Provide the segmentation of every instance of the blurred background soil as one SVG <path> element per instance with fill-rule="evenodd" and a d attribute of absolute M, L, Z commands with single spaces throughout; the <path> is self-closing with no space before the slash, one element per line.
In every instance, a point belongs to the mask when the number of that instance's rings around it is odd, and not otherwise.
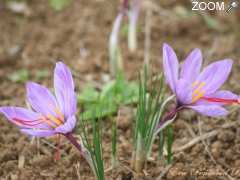
<path fill-rule="evenodd" d="M 112 25 L 119 8 L 119 1 L 101 0 L 75 0 L 67 7 L 60 11 L 54 11 L 49 5 L 47 1 L 25 0 L 25 9 L 18 13 L 6 5 L 6 1 L 0 1 L 0 105 L 14 105 L 21 106 L 25 105 L 25 84 L 21 82 L 15 82 L 9 77 L 20 70 L 28 70 L 28 80 L 38 82 L 52 88 L 52 74 L 55 62 L 62 59 L 73 71 L 78 93 L 87 83 L 102 84 L 110 79 L 108 59 L 108 40 Z M 174 146 L 174 160 L 171 166 L 164 166 L 156 160 L 156 152 L 143 173 L 137 176 L 131 169 L 129 164 L 131 159 L 132 145 L 131 139 L 132 133 L 132 112 L 124 106 L 119 122 L 118 152 L 120 164 L 118 168 L 106 171 L 106 179 L 139 179 L 154 180 L 159 178 L 171 180 L 189 179 L 240 179 L 240 113 L 238 107 L 231 107 L 231 115 L 224 119 L 214 119 L 196 116 L 196 114 L 188 111 L 183 113 L 174 124 L 175 141 Z M 167 42 L 173 46 L 177 53 L 180 60 L 184 59 L 191 49 L 198 47 L 202 49 L 205 65 L 215 60 L 229 58 L 234 60 L 233 73 L 224 87 L 238 93 L 240 92 L 240 49 L 240 9 L 227 14 L 226 12 L 191 12 L 191 1 L 163 0 L 143 0 L 142 8 L 139 22 L 138 49 L 136 53 L 130 53 L 126 47 L 127 37 L 122 33 L 121 42 L 124 64 L 124 70 L 129 80 L 137 80 L 138 73 L 142 66 L 144 55 L 145 27 L 146 15 L 148 11 L 150 15 L 147 20 L 151 22 L 151 47 L 150 51 L 151 63 L 155 72 L 161 72 L 162 50 L 161 50 L 163 42 Z M 22 134 L 1 115 L 0 120 L 0 180 L 15 180 L 82 179 L 87 180 L 94 179 L 87 165 L 75 149 L 62 138 L 61 149 L 62 157 L 59 161 L 54 161 L 55 146 L 56 138 L 33 140 Z M 111 156 L 111 127 L 109 122 L 106 118 L 104 129 L 104 156 L 106 169 L 110 168 Z"/>

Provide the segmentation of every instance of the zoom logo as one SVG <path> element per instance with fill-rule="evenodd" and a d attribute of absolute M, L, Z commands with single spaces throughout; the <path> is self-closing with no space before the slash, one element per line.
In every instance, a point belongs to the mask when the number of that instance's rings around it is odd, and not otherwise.
<path fill-rule="evenodd" d="M 239 1 L 237 0 L 231 0 L 231 1 L 227 3 L 223 1 L 201 1 L 193 0 L 192 3 L 192 10 L 195 11 L 223 11 L 230 12 L 230 11 L 239 7 Z"/>

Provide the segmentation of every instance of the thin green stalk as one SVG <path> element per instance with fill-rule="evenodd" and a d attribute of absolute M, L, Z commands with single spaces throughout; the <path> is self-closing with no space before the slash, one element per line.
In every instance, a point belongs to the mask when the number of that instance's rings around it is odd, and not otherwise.
<path fill-rule="evenodd" d="M 144 75 L 143 73 L 142 77 L 144 78 L 140 78 L 139 89 L 139 101 L 137 111 L 135 127 L 134 143 L 135 145 L 133 155 L 133 159 L 132 165 L 134 169 L 138 172 L 142 171 L 152 148 L 152 145 L 156 137 L 155 131 L 163 112 L 164 107 L 162 107 L 166 105 L 164 98 L 164 89 L 162 83 L 162 77 L 160 81 L 160 87 L 158 83 L 154 84 L 153 79 L 150 85 L 148 85 L 148 73 L 145 67 Z"/>
<path fill-rule="evenodd" d="M 90 164 L 92 164 L 91 167 L 93 169 L 95 176 L 97 180 L 105 180 L 104 171 L 104 167 L 102 153 L 102 136 L 101 129 L 99 123 L 100 123 L 98 119 L 97 122 L 93 117 L 90 121 L 90 128 L 87 127 L 89 127 L 86 123 L 85 121 L 80 121 L 81 132 L 82 132 L 81 136 L 83 140 L 83 144 L 86 149 L 86 153 L 89 158 Z M 92 133 L 89 132 L 89 129 L 92 130 Z"/>
<path fill-rule="evenodd" d="M 158 150 L 159 159 L 162 159 L 164 150 L 164 147 L 165 137 L 163 132 L 160 132 L 158 135 L 159 139 L 158 144 L 158 149 L 159 151 Z"/>
<path fill-rule="evenodd" d="M 112 166 L 113 168 L 116 167 L 117 163 L 117 124 L 116 119 L 113 120 L 112 131 Z"/>
<path fill-rule="evenodd" d="M 169 125 L 167 126 L 165 132 L 166 130 L 166 134 L 167 148 L 167 163 L 170 164 L 171 164 L 173 155 L 172 151 L 173 139 L 174 141 L 173 129 L 171 125 Z"/>

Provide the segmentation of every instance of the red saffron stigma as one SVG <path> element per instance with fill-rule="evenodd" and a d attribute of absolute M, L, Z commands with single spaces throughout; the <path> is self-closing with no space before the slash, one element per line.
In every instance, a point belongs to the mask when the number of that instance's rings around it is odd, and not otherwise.
<path fill-rule="evenodd" d="M 240 104 L 240 99 L 231 99 L 217 98 L 204 97 L 200 98 L 209 102 L 217 102 L 215 103 L 219 102 L 217 103 L 232 104 Z"/>

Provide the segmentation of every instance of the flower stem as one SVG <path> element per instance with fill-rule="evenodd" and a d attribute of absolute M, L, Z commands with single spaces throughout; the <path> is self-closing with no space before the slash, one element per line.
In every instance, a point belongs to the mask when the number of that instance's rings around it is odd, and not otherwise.
<path fill-rule="evenodd" d="M 169 123 L 169 121 L 173 120 L 177 114 L 180 110 L 184 109 L 184 106 L 178 106 L 174 108 L 169 112 L 160 120 L 156 129 L 157 134 L 159 131 L 160 133 L 160 129 L 163 129 L 164 126 Z"/>
<path fill-rule="evenodd" d="M 73 133 L 68 133 L 63 135 L 77 148 L 80 153 L 80 154 L 84 156 L 83 152 L 82 151 L 82 146 L 78 143 L 76 138 L 71 134 Z"/>
<path fill-rule="evenodd" d="M 88 151 L 83 150 L 86 149 L 80 145 L 82 144 L 79 144 L 77 140 L 73 135 L 72 133 L 66 133 L 68 134 L 64 134 L 64 135 L 71 143 L 72 144 L 77 148 L 80 153 L 85 159 L 89 165 L 93 172 L 97 180 L 98 178 L 98 177 L 96 169 L 94 165 L 94 163 L 92 159 L 90 153 L 89 155 Z"/>
<path fill-rule="evenodd" d="M 128 9 L 129 7 L 129 0 L 123 0 L 122 8 L 124 9 Z"/>

